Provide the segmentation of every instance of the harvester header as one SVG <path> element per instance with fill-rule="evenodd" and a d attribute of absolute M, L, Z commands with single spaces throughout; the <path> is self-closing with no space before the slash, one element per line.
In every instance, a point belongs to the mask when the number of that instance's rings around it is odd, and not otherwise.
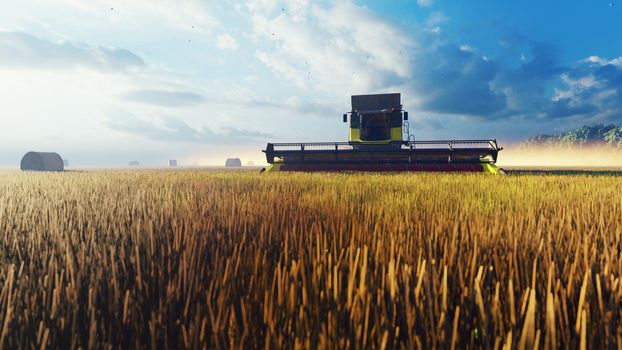
<path fill-rule="evenodd" d="M 268 143 L 264 151 L 269 166 L 264 171 L 268 172 L 279 171 L 449 171 L 501 173 L 496 164 L 498 152 L 502 150 L 495 139 L 485 140 L 441 140 L 423 141 L 415 140 L 414 135 L 410 134 L 407 111 L 403 110 L 400 93 L 356 95 L 351 97 L 351 110 L 343 115 L 343 123 L 349 122 L 349 140 L 345 142 L 279 143 Z"/>

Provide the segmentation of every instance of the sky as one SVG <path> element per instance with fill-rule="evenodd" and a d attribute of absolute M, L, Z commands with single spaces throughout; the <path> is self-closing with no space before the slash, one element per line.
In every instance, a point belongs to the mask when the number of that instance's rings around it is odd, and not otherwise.
<path fill-rule="evenodd" d="M 605 123 L 622 124 L 622 4 L 614 0 L 499 1 L 495 0 L 387 0 L 287 1 L 261 0 L 22 0 L 2 7 L 0 18 L 0 165 L 17 165 L 22 155 L 30 150 L 58 152 L 74 166 L 123 166 L 133 159 L 150 166 L 166 165 L 171 158 L 183 165 L 222 165 L 228 157 L 240 157 L 243 162 L 266 163 L 261 152 L 267 142 L 347 141 L 347 125 L 341 122 L 341 114 L 350 110 L 350 94 L 401 92 L 404 108 L 410 112 L 410 130 L 418 140 L 454 138 L 496 138 L 504 146 L 537 134 L 567 131 L 586 124 Z"/>

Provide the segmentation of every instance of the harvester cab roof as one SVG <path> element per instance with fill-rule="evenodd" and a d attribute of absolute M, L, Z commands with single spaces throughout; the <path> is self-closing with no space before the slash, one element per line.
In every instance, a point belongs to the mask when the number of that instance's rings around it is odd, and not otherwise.
<path fill-rule="evenodd" d="M 495 165 L 500 148 L 495 140 L 442 140 L 422 141 L 416 140 L 409 130 L 408 115 L 401 104 L 401 96 L 398 92 L 389 94 L 355 95 L 351 97 L 351 111 L 343 115 L 343 121 L 347 122 L 350 115 L 348 142 L 278 143 L 268 143 L 264 151 L 269 166 L 262 171 L 272 172 L 277 171 L 447 171 L 501 173 Z"/>

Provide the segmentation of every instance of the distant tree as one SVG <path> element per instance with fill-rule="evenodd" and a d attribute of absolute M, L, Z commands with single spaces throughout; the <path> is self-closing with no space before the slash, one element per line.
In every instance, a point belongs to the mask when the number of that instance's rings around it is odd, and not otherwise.
<path fill-rule="evenodd" d="M 586 125 L 578 129 L 564 133 L 549 135 L 539 134 L 524 141 L 521 145 L 527 147 L 536 145 L 559 146 L 572 146 L 595 145 L 601 144 L 618 145 L 622 146 L 622 128 L 612 124 L 606 125 L 598 124 L 591 126 Z"/>
<path fill-rule="evenodd" d="M 565 134 L 561 138 L 562 142 L 575 145 L 581 145 L 599 143 L 603 143 L 604 139 L 604 135 L 609 131 L 616 128 L 616 126 L 612 124 L 606 126 L 602 124 L 597 124 L 593 126 L 584 126 L 574 131 L 571 131 Z"/>
<path fill-rule="evenodd" d="M 620 127 L 612 129 L 605 133 L 604 138 L 607 144 L 618 147 L 622 146 L 622 127 Z"/>

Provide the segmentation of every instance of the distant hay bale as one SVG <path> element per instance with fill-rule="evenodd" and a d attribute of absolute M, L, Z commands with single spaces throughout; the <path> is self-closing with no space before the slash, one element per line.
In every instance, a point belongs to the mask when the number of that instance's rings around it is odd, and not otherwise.
<path fill-rule="evenodd" d="M 31 152 L 26 153 L 23 157 L 20 164 L 20 169 L 27 171 L 64 171 L 64 165 L 63 160 L 59 154 L 54 152 Z"/>
<path fill-rule="evenodd" d="M 63 159 L 63 161 L 64 167 L 68 167 L 69 165 L 69 161 L 67 159 Z"/>
<path fill-rule="evenodd" d="M 129 166 L 138 166 L 140 165 L 139 161 L 134 160 L 129 162 Z"/>
<path fill-rule="evenodd" d="M 225 163 L 225 167 L 241 167 L 242 165 L 241 160 L 238 158 L 228 158 Z"/>
<path fill-rule="evenodd" d="M 174 160 L 169 160 L 169 167 L 176 167 L 177 165 L 177 160 L 172 159 Z"/>

